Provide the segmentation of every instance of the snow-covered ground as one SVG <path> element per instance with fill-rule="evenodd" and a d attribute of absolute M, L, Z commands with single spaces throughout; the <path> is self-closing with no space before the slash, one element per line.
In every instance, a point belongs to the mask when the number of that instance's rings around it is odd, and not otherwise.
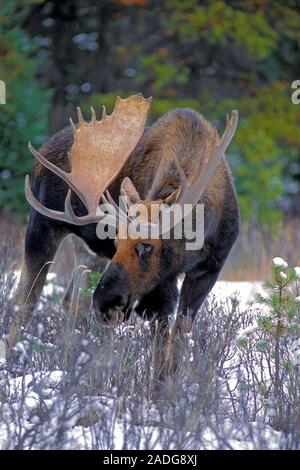
<path fill-rule="evenodd" d="M 141 407 L 139 423 L 134 423 L 130 412 L 126 412 L 126 402 L 125 398 L 116 399 L 105 396 L 91 396 L 84 402 L 76 395 L 69 397 L 67 401 L 61 399 L 59 386 L 64 376 L 62 370 L 44 373 L 28 374 L 22 377 L 12 378 L 8 381 L 0 380 L 1 393 L 7 392 L 11 398 L 2 408 L 2 416 L 0 422 L 0 449 L 5 449 L 10 442 L 9 448 L 13 448 L 19 440 L 20 435 L 24 435 L 24 448 L 30 445 L 32 437 L 37 431 L 36 444 L 32 449 L 39 448 L 40 443 L 48 449 L 54 448 L 57 437 L 57 428 L 62 427 L 63 438 L 61 444 L 63 449 L 90 449 L 94 448 L 120 450 L 126 448 L 135 449 L 132 445 L 128 447 L 128 442 L 132 441 L 127 434 L 138 436 L 139 449 L 154 450 L 164 449 L 164 441 L 170 438 L 174 430 L 166 424 L 162 425 L 159 410 L 150 401 Z M 238 450 L 250 450 L 263 447 L 270 449 L 278 449 L 283 436 L 270 427 L 259 422 L 241 423 L 234 423 L 229 419 L 225 419 L 222 425 L 222 432 L 226 447 Z M 187 433 L 185 441 L 186 449 L 220 449 L 220 434 L 213 426 L 207 426 L 201 433 L 198 442 L 193 433 Z M 109 426 L 103 431 L 97 423 L 105 420 L 109 420 Z M 43 412 L 48 415 L 46 419 L 42 419 L 42 412 L 37 412 L 41 407 L 43 401 Z"/>
<path fill-rule="evenodd" d="M 210 294 L 212 296 L 216 296 L 217 300 L 224 302 L 231 296 L 236 296 L 239 301 L 240 309 L 244 309 L 248 307 L 250 303 L 255 302 L 255 296 L 257 292 L 261 290 L 261 283 L 257 282 L 241 282 L 217 281 Z"/>
<path fill-rule="evenodd" d="M 12 448 L 23 439 L 23 448 L 55 448 L 58 430 L 61 426 L 61 447 L 65 449 L 90 449 L 95 448 L 104 449 L 108 448 L 112 449 L 133 448 L 128 435 L 139 436 L 137 441 L 140 449 L 164 449 L 164 442 L 169 441 L 174 429 L 166 423 L 162 427 L 160 411 L 150 399 L 146 399 L 141 406 L 138 423 L 133 421 L 132 414 L 127 409 L 129 397 L 100 394 L 88 396 L 84 399 L 76 393 L 64 395 L 64 385 L 66 378 L 66 371 L 47 369 L 23 376 L 10 376 L 5 369 L 5 360 L 4 343 L 0 341 L 0 448 Z M 272 449 L 279 448 L 283 435 L 262 422 L 233 423 L 230 419 L 224 419 L 222 431 L 226 437 L 226 448 L 241 449 L 267 448 Z M 261 283 L 218 281 L 209 296 L 219 303 L 225 303 L 232 296 L 237 297 L 241 311 L 255 308 L 255 296 L 261 289 Z M 184 442 L 187 449 L 218 449 L 223 438 L 219 433 L 217 426 L 208 426 L 203 428 L 200 442 L 192 431 L 186 434 Z M 50 274 L 43 295 L 51 297 L 53 293 L 61 293 L 61 289 L 55 285 L 55 274 Z M 226 387 L 233 388 L 234 379 L 228 377 Z M 84 364 L 87 354 L 83 352 L 78 363 Z M 186 394 L 190 397 L 194 391 L 187 385 Z M 26 350 L 20 346 L 19 352 L 26 354 Z M 110 424 L 103 431 L 103 423 Z M 178 403 L 178 413 L 180 413 L 180 403 Z M 31 444 L 33 437 L 35 444 Z"/>

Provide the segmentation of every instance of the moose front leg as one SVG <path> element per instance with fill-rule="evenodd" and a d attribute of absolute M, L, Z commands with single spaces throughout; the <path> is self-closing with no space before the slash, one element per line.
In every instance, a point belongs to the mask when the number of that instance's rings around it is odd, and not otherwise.
<path fill-rule="evenodd" d="M 188 273 L 184 279 L 181 291 L 178 312 L 169 338 L 168 349 L 169 366 L 172 375 L 174 375 L 179 368 L 182 359 L 184 354 L 185 340 L 185 335 L 191 333 L 194 319 L 205 299 L 215 283 L 218 277 L 220 270 L 215 271 L 203 270 L 196 276 L 194 272 L 192 277 Z"/>
<path fill-rule="evenodd" d="M 212 270 L 208 269 L 204 269 L 196 273 L 191 274 L 187 273 L 182 286 L 178 311 L 179 313 L 178 318 L 181 318 L 180 323 L 187 328 L 187 324 L 191 325 L 196 315 L 218 278 L 221 268 Z"/>
<path fill-rule="evenodd" d="M 193 276 L 186 274 L 182 285 L 179 304 L 176 317 L 169 336 L 168 341 L 167 356 L 168 360 L 169 374 L 174 377 L 180 366 L 182 360 L 184 356 L 184 352 L 186 347 L 186 335 L 192 332 L 192 328 L 194 319 L 201 306 L 209 292 L 215 283 L 218 277 L 220 271 L 215 271 L 203 270 L 198 272 L 198 276 L 194 271 Z"/>
<path fill-rule="evenodd" d="M 61 230 L 55 229 L 54 225 L 49 223 L 37 213 L 32 213 L 26 232 L 23 263 L 19 283 L 14 296 L 14 303 L 18 311 L 9 335 L 8 348 L 10 350 L 17 340 L 18 332 L 18 327 L 25 324 L 29 319 L 34 309 L 42 291 L 46 277 L 57 250 L 62 240 L 66 233 Z"/>
<path fill-rule="evenodd" d="M 153 377 L 154 389 L 160 386 L 170 374 L 170 358 L 168 353 L 170 340 L 169 323 L 168 316 L 174 313 L 178 300 L 179 294 L 177 277 L 173 277 L 164 281 L 164 284 L 158 286 L 150 292 L 143 296 L 135 310 L 140 316 L 150 321 L 151 329 L 153 340 Z"/>

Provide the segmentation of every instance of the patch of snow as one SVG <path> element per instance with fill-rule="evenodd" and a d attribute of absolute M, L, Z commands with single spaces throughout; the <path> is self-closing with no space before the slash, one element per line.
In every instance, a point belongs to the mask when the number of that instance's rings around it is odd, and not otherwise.
<path fill-rule="evenodd" d="M 218 302 L 222 303 L 227 301 L 231 297 L 236 297 L 239 302 L 240 309 L 246 309 L 249 305 L 249 304 L 255 300 L 255 296 L 257 292 L 261 287 L 261 282 L 249 282 L 245 281 L 241 282 L 221 281 L 218 281 L 213 288 L 210 294 L 215 296 Z"/>
<path fill-rule="evenodd" d="M 300 267 L 295 267 L 294 269 L 296 277 L 299 279 L 300 279 Z"/>
<path fill-rule="evenodd" d="M 1 363 L 5 363 L 6 359 L 6 349 L 4 341 L 0 340 L 0 366 L 1 364 Z"/>
<path fill-rule="evenodd" d="M 273 263 L 275 267 L 287 268 L 288 267 L 288 263 L 280 257 L 274 257 L 273 259 Z"/>
<path fill-rule="evenodd" d="M 255 332 L 259 328 L 257 324 L 256 325 L 252 325 L 241 330 L 238 334 L 239 337 L 246 337 L 250 335 Z"/>

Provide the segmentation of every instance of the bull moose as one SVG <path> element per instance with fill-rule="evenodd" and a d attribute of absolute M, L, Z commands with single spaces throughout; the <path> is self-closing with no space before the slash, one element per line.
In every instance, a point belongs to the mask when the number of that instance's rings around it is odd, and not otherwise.
<path fill-rule="evenodd" d="M 31 190 L 28 176 L 25 185 L 26 198 L 31 206 L 30 218 L 26 233 L 23 269 L 15 298 L 24 314 L 33 311 L 43 287 L 49 266 L 63 238 L 70 233 L 78 235 L 97 256 L 108 259 L 105 271 L 93 295 L 93 307 L 97 318 L 103 322 L 111 321 L 113 311 L 121 311 L 123 320 L 128 318 L 133 309 L 139 315 L 155 322 L 161 328 L 162 336 L 167 335 L 169 317 L 177 307 L 176 329 L 179 333 L 192 321 L 215 282 L 237 237 L 239 229 L 239 211 L 232 178 L 224 154 L 236 130 L 238 115 L 236 110 L 227 116 L 226 129 L 220 140 L 216 130 L 201 114 L 191 109 L 173 109 L 162 116 L 148 129 L 145 125 L 151 101 L 138 94 L 123 100 L 118 97 L 112 115 L 107 115 L 104 106 L 101 121 L 97 120 L 94 109 L 90 122 L 85 121 L 78 107 L 78 125 L 73 123 L 54 135 L 37 151 L 29 143 L 29 148 L 36 160 Z M 163 202 L 167 206 L 204 203 L 204 244 L 199 250 L 186 250 L 184 239 L 164 238 L 160 233 L 156 238 L 133 235 L 129 229 L 127 237 L 98 239 L 96 224 L 103 219 L 104 213 L 98 210 L 100 202 L 109 203 L 118 208 L 120 194 L 127 197 L 127 208 L 118 213 L 119 223 L 125 223 L 131 204 L 142 204 L 149 210 Z M 178 277 L 185 275 L 180 292 L 178 288 Z"/>

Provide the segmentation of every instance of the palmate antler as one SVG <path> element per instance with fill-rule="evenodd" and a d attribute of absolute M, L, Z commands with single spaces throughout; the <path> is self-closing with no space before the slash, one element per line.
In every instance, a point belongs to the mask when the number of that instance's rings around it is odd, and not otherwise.
<path fill-rule="evenodd" d="M 107 117 L 104 107 L 101 121 L 97 121 L 95 113 L 92 107 L 92 118 L 90 122 L 84 121 L 80 108 L 77 108 L 79 125 L 76 129 L 72 120 L 70 120 L 74 141 L 68 155 L 71 170 L 70 174 L 59 168 L 49 161 L 29 144 L 29 149 L 40 163 L 64 180 L 70 186 L 65 202 L 65 211 L 63 212 L 49 209 L 42 205 L 34 196 L 31 190 L 28 175 L 25 180 L 25 193 L 27 200 L 32 207 L 42 214 L 54 219 L 78 225 L 82 225 L 99 221 L 105 214 L 98 210 L 101 195 L 119 172 L 138 143 L 143 133 L 147 116 L 151 103 L 151 98 L 145 99 L 139 94 L 125 99 L 117 98 L 113 113 Z M 78 195 L 86 207 L 89 214 L 81 217 L 75 215 L 71 205 L 71 189 Z"/>

